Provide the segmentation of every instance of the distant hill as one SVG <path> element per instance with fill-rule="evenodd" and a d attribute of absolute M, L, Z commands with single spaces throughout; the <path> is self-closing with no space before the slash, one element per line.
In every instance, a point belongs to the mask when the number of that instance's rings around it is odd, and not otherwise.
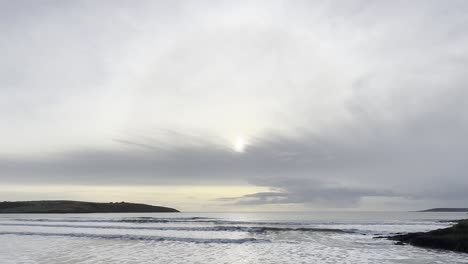
<path fill-rule="evenodd" d="M 144 204 L 122 202 L 114 203 L 101 203 L 77 201 L 55 200 L 49 201 L 28 201 L 6 202 L 0 202 L 0 213 L 129 213 L 152 212 L 180 212 L 177 210 L 172 208 L 159 206 L 155 206 Z"/>
<path fill-rule="evenodd" d="M 417 212 L 468 212 L 468 208 L 434 208 L 430 209 L 419 211 Z"/>

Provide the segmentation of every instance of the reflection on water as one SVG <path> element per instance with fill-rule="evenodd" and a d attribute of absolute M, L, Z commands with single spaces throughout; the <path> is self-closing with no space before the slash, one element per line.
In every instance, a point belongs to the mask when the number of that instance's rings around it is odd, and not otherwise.
<path fill-rule="evenodd" d="M 466 218 L 463 213 L 422 213 L 384 212 L 374 213 L 316 212 L 314 213 L 228 213 L 130 214 L 0 215 L 0 255 L 1 263 L 175 263 L 467 263 L 468 255 L 443 251 L 429 250 L 408 246 L 398 246 L 385 239 L 374 239 L 375 235 L 390 234 L 402 232 L 425 231 L 445 227 L 451 224 L 441 220 Z"/>

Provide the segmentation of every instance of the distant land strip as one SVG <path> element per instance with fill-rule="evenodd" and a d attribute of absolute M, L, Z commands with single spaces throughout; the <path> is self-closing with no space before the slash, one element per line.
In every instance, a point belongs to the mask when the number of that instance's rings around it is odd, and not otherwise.
<path fill-rule="evenodd" d="M 73 201 L 63 200 L 47 200 L 43 201 L 30 201 L 0 202 L 0 214 L 11 213 L 58 213 L 145 213 L 150 212 L 165 213 L 180 212 L 176 209 L 167 207 L 135 203 L 121 202 L 100 203 L 94 202 Z"/>
<path fill-rule="evenodd" d="M 418 211 L 416 212 L 468 212 L 468 208 L 433 208 L 429 209 Z"/>

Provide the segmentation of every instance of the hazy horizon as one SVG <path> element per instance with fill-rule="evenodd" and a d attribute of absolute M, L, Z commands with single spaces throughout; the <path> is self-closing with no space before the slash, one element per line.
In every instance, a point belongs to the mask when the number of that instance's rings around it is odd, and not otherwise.
<path fill-rule="evenodd" d="M 418 210 L 436 207 L 468 207 L 468 179 L 466 161 L 468 150 L 468 74 L 468 1 L 283 1 L 0 1 L 0 159 L 0 200 L 43 200 L 126 201 L 168 206 L 184 211 Z"/>

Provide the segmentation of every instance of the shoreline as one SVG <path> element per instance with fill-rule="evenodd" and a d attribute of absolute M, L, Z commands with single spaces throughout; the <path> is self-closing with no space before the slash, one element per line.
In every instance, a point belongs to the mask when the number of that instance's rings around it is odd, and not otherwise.
<path fill-rule="evenodd" d="M 383 237 L 375 237 L 378 238 L 385 238 L 390 240 L 397 241 L 395 244 L 402 245 L 410 245 L 430 249 L 439 249 L 452 251 L 462 253 L 468 253 L 468 219 L 464 219 L 460 220 L 454 220 L 449 222 L 456 223 L 450 227 L 424 232 L 416 232 Z"/>

